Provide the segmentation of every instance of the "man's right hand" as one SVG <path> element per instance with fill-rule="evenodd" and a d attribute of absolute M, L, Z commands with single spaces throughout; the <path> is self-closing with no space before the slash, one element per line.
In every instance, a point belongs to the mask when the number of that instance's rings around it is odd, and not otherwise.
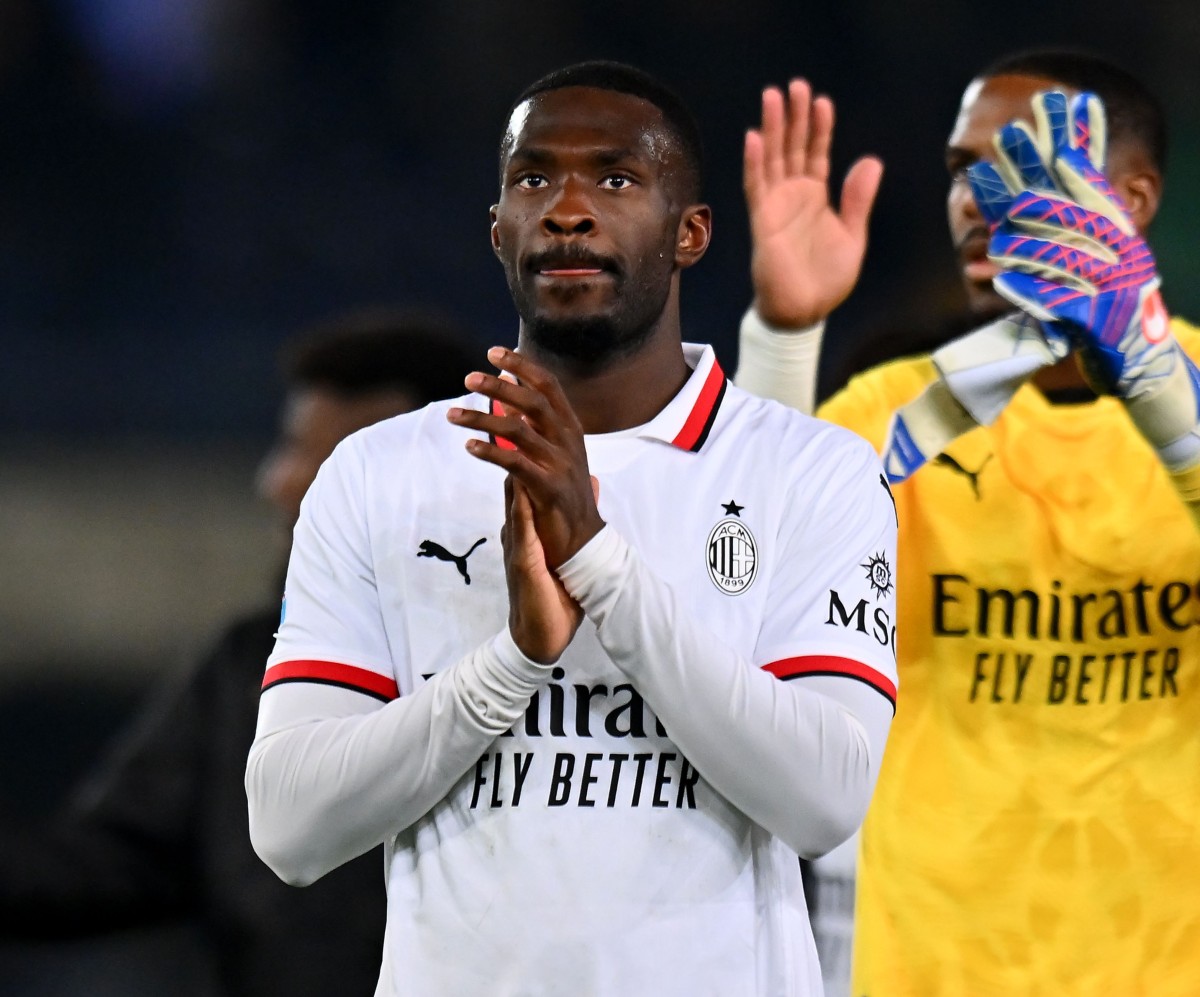
<path fill-rule="evenodd" d="M 744 160 L 744 185 L 752 238 L 751 274 L 755 293 L 755 308 L 766 324 L 786 328 L 805 328 L 824 318 L 849 295 L 858 278 L 866 250 L 868 222 L 884 169 L 876 157 L 861 157 L 849 170 L 843 184 L 840 214 L 829 202 L 829 159 L 835 110 L 829 97 L 813 97 L 808 82 L 797 79 L 790 82 L 787 99 L 779 88 L 769 86 L 762 94 L 762 127 L 746 132 Z"/>
<path fill-rule="evenodd" d="M 473 372 L 465 378 L 466 387 L 491 399 L 495 406 L 489 411 L 454 407 L 446 415 L 451 423 L 489 435 L 490 440 L 471 438 L 465 444 L 472 456 L 506 470 L 506 525 L 504 543 L 510 605 L 510 631 L 517 646 L 528 658 L 543 663 L 555 662 L 570 642 L 583 616 L 580 607 L 567 595 L 555 571 L 602 530 L 605 524 L 597 509 L 598 483 L 589 473 L 583 429 L 555 376 L 525 355 L 496 346 L 487 355 L 503 376 Z"/>
<path fill-rule="evenodd" d="M 523 485 L 510 475 L 505 480 L 506 521 L 501 533 L 509 598 L 509 627 L 514 643 L 531 660 L 548 664 L 558 660 L 572 639 L 583 617 L 583 610 L 566 591 L 558 576 L 546 563 L 545 552 L 536 531 L 531 501 Z"/>

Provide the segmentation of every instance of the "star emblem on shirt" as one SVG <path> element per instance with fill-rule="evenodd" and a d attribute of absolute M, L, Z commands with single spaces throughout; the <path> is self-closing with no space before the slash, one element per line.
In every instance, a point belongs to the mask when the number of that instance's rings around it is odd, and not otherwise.
<path fill-rule="evenodd" d="M 740 513 L 745 507 L 737 504 L 735 500 L 731 500 L 727 503 L 721 503 L 726 515 L 738 517 L 740 518 Z"/>

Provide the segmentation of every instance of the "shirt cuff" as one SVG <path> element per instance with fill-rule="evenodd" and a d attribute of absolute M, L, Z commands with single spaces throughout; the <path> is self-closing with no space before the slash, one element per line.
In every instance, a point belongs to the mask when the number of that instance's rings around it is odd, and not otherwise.
<path fill-rule="evenodd" d="M 540 685 L 555 665 L 535 661 L 525 656 L 513 639 L 510 631 L 506 625 L 493 639 L 492 649 L 498 664 L 514 678 L 521 682 L 533 682 Z"/>
<path fill-rule="evenodd" d="M 819 360 L 824 331 L 823 320 L 809 327 L 791 329 L 768 325 L 752 307 L 744 314 L 739 331 L 739 364 L 733 381 L 737 386 L 756 395 L 775 399 L 809 414 L 814 410 Z"/>
<path fill-rule="evenodd" d="M 557 569 L 559 577 L 567 591 L 587 612 L 590 605 L 602 599 L 608 590 L 619 584 L 622 555 L 626 545 L 624 540 L 608 523 L 566 562 Z"/>

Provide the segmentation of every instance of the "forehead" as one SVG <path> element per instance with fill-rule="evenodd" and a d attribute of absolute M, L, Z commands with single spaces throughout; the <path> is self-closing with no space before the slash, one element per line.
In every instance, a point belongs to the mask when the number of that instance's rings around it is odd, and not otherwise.
<path fill-rule="evenodd" d="M 507 159 L 515 153 L 533 150 L 621 150 L 660 163 L 665 163 L 674 146 L 670 131 L 660 110 L 651 102 L 630 94 L 590 87 L 565 87 L 533 95 L 514 109 L 507 123 L 502 148 Z"/>
<path fill-rule="evenodd" d="M 1048 78 L 1024 75 L 1000 75 L 988 78 L 973 80 L 966 89 L 948 142 L 949 146 L 966 148 L 991 147 L 991 137 L 1001 126 L 1014 119 L 1032 121 L 1030 101 L 1036 93 L 1057 88 L 1072 97 L 1077 91 Z"/>

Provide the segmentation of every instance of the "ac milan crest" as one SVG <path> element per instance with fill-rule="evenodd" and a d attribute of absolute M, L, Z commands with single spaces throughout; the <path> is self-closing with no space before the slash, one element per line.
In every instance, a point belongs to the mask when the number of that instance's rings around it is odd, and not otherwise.
<path fill-rule="evenodd" d="M 747 590 L 757 576 L 758 554 L 756 542 L 751 532 L 740 518 L 727 517 L 719 521 L 710 532 L 707 543 L 707 566 L 710 579 L 726 595 L 738 595 Z"/>

